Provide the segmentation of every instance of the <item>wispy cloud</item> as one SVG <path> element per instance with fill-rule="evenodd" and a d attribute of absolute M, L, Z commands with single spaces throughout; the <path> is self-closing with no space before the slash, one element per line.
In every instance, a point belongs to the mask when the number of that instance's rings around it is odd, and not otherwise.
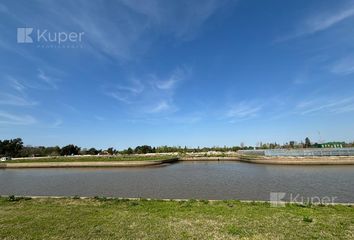
<path fill-rule="evenodd" d="M 233 106 L 227 111 L 226 116 L 227 118 L 231 119 L 231 122 L 239 120 L 243 120 L 253 118 L 257 116 L 263 108 L 262 104 L 257 103 L 253 101 L 247 102 L 248 101 L 243 101 L 238 103 Z"/>
<path fill-rule="evenodd" d="M 117 100 L 124 103 L 129 104 L 133 103 L 137 101 L 141 93 L 144 91 L 145 87 L 144 85 L 141 81 L 136 79 L 132 79 L 126 84 L 125 85 L 121 84 L 117 84 L 103 87 L 103 91 L 105 95 L 112 97 Z"/>
<path fill-rule="evenodd" d="M 314 34 L 319 32 L 324 31 L 354 16 L 354 4 L 348 5 L 344 5 L 340 8 L 333 9 L 329 11 L 322 12 L 309 16 L 305 17 L 305 19 L 297 26 L 297 30 L 290 34 L 283 36 L 279 37 L 275 42 L 280 42 L 296 38 L 307 35 Z"/>
<path fill-rule="evenodd" d="M 335 74 L 342 75 L 349 75 L 354 73 L 354 58 L 350 57 L 348 57 L 343 59 L 342 59 L 336 62 L 331 68 L 331 72 Z"/>
<path fill-rule="evenodd" d="M 313 17 L 307 20 L 305 24 L 305 28 L 303 32 L 300 34 L 309 34 L 325 30 L 349 18 L 354 16 L 354 8 L 353 6 L 350 8 L 345 8 L 331 12 L 324 13 Z"/>
<path fill-rule="evenodd" d="M 142 2 L 137 0 L 122 0 L 121 2 L 127 6 L 136 13 L 145 16 L 147 21 L 151 23 L 153 28 L 159 27 L 164 32 L 173 34 L 177 38 L 188 40 L 192 39 L 197 36 L 202 25 L 220 9 L 227 6 L 229 7 L 238 1 L 232 0 L 223 0 L 185 1 L 186 0 L 172 2 L 163 0 L 155 0 L 146 2 Z"/>
<path fill-rule="evenodd" d="M 154 79 L 153 83 L 158 89 L 163 90 L 171 90 L 176 87 L 176 86 L 178 83 L 186 78 L 190 71 L 184 68 L 177 68 L 177 69 L 173 71 L 173 73 L 166 79 L 157 79 L 155 76 Z"/>
<path fill-rule="evenodd" d="M 37 76 L 44 84 L 50 88 L 55 89 L 57 89 L 58 88 L 56 83 L 58 80 L 52 77 L 47 75 L 42 69 L 38 69 L 38 73 Z"/>
<path fill-rule="evenodd" d="M 120 84 L 104 86 L 103 90 L 104 94 L 113 98 L 122 103 L 130 105 L 134 110 L 143 113 L 150 113 L 173 112 L 178 110 L 174 103 L 174 96 L 179 83 L 187 79 L 191 71 L 186 68 L 182 68 L 178 67 L 166 77 L 159 77 L 155 74 L 149 74 L 140 78 L 141 79 L 134 78 L 124 85 Z"/>
<path fill-rule="evenodd" d="M 17 115 L 6 112 L 0 111 L 0 124 L 11 125 L 29 125 L 33 124 L 37 122 L 35 118 L 29 115 Z"/>
<path fill-rule="evenodd" d="M 26 89 L 26 86 L 23 84 L 17 79 L 11 76 L 10 76 L 5 77 L 9 80 L 10 84 L 11 87 L 17 91 L 22 92 Z"/>
<path fill-rule="evenodd" d="M 38 102 L 33 101 L 20 96 L 18 96 L 6 93 L 0 93 L 0 105 L 4 105 L 21 106 L 33 106 L 38 104 Z"/>
<path fill-rule="evenodd" d="M 354 97 L 350 97 L 340 98 L 336 97 L 338 98 L 320 98 L 303 101 L 297 104 L 296 107 L 296 112 L 303 115 L 325 113 L 338 114 L 342 113 L 353 112 L 354 110 Z"/>
<path fill-rule="evenodd" d="M 53 30 L 76 29 L 85 32 L 85 51 L 92 54 L 98 58 L 103 58 L 123 61 L 132 60 L 145 53 L 156 39 L 163 35 L 171 36 L 177 41 L 182 41 L 194 39 L 201 31 L 203 27 L 208 20 L 222 9 L 227 9 L 234 5 L 237 0 L 204 0 L 190 1 L 186 0 L 176 1 L 155 0 L 149 1 L 125 0 L 120 0 L 109 3 L 92 1 L 78 0 L 74 2 L 47 0 L 49 1 L 41 1 L 36 13 L 30 16 L 26 15 L 21 16 L 18 20 L 23 24 L 31 23 L 39 27 L 43 22 Z"/>
<path fill-rule="evenodd" d="M 169 111 L 176 111 L 176 107 L 172 106 L 171 104 L 164 100 L 161 101 L 156 104 L 158 105 L 152 106 L 154 107 L 148 109 L 147 112 L 152 113 L 157 113 Z"/>

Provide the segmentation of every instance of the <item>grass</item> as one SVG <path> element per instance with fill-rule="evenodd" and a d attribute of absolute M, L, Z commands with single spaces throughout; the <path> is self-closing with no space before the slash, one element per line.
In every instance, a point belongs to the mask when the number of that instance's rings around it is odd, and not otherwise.
<path fill-rule="evenodd" d="M 126 155 L 124 156 L 71 156 L 63 157 L 65 156 L 55 157 L 42 158 L 28 159 L 10 160 L 3 162 L 6 163 L 21 163 L 42 162 L 86 162 L 107 161 L 143 161 L 160 160 L 164 160 L 174 158 L 176 158 L 176 156 L 146 156 Z"/>
<path fill-rule="evenodd" d="M 29 199 L 13 197 L 9 198 L 0 198 L 0 239 L 354 239 L 354 208 L 346 206 L 303 206 L 291 205 L 281 208 L 275 208 L 266 203 L 243 203 L 236 201 L 222 201 L 210 202 L 193 200 L 179 202 L 175 201 L 143 200 L 126 200 L 110 199 L 98 197 L 90 199 Z"/>

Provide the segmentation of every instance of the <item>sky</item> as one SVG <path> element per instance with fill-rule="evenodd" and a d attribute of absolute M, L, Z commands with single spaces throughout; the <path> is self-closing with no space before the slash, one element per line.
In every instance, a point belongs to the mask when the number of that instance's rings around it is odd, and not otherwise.
<path fill-rule="evenodd" d="M 21 137 L 26 145 L 43 146 L 74 144 L 84 147 L 108 148 L 113 147 L 119 149 L 145 144 L 155 146 L 218 146 L 255 145 L 261 142 L 272 142 L 283 143 L 293 140 L 300 141 L 308 137 L 314 142 L 337 141 L 354 141 L 354 2 L 343 0 L 301 0 L 295 1 L 273 0 L 264 1 L 256 0 L 182 0 L 178 1 L 162 0 L 139 1 L 135 0 L 78 1 L 62 0 L 0 0 L 0 140 Z"/>

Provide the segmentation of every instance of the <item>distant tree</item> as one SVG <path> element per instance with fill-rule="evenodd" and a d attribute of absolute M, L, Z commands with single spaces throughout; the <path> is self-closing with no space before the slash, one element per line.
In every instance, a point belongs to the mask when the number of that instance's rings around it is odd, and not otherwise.
<path fill-rule="evenodd" d="M 108 147 L 107 151 L 109 155 L 113 155 L 115 151 L 113 148 L 113 147 L 109 148 Z"/>
<path fill-rule="evenodd" d="M 62 148 L 60 154 L 63 155 L 78 155 L 78 154 L 80 150 L 80 148 L 78 146 L 71 144 L 69 145 L 68 145 Z"/>
<path fill-rule="evenodd" d="M 96 155 L 100 152 L 98 150 L 94 148 L 90 148 L 87 152 L 87 154 L 92 155 Z"/>
<path fill-rule="evenodd" d="M 134 152 L 132 148 L 130 147 L 129 147 L 126 152 L 128 154 L 133 154 Z"/>
<path fill-rule="evenodd" d="M 60 155 L 60 152 L 61 150 L 59 146 L 54 146 L 56 147 L 46 147 L 45 150 L 45 155 L 48 156 L 56 156 Z"/>
<path fill-rule="evenodd" d="M 304 147 L 306 148 L 310 148 L 311 146 L 311 142 L 309 138 L 307 136 L 305 139 L 305 143 Z"/>
<path fill-rule="evenodd" d="M 295 146 L 295 141 L 291 141 L 289 142 L 290 148 L 294 148 Z"/>
<path fill-rule="evenodd" d="M 20 156 L 21 151 L 23 147 L 23 143 L 21 138 L 17 138 L 15 139 L 0 141 L 0 156 L 11 157 L 16 157 Z"/>
<path fill-rule="evenodd" d="M 144 146 L 137 146 L 134 151 L 135 153 L 140 154 L 152 153 L 153 151 L 152 147 L 147 145 L 142 145 Z"/>

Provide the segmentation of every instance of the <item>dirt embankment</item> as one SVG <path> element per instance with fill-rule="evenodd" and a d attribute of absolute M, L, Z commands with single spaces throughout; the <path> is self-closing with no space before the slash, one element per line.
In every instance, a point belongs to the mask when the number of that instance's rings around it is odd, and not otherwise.
<path fill-rule="evenodd" d="M 173 159 L 160 160 L 138 161 L 109 161 L 103 162 L 105 161 L 89 162 L 42 162 L 20 163 L 1 163 L 0 168 L 59 168 L 82 167 L 136 167 L 151 166 L 158 165 L 166 163 L 172 163 L 178 161 L 178 158 L 171 158 Z"/>

